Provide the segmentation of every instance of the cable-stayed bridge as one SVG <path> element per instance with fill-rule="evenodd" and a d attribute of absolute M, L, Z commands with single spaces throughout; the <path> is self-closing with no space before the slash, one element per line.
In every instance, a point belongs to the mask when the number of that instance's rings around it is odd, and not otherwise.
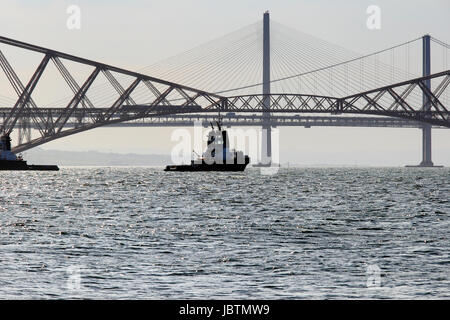
<path fill-rule="evenodd" d="M 428 35 L 370 54 L 361 55 L 271 21 L 267 12 L 263 20 L 183 53 L 135 72 L 0 36 L 0 65 L 3 71 L 2 84 L 10 83 L 11 92 L 7 93 L 3 84 L 0 88 L 0 120 L 2 132 L 9 134 L 17 130 L 19 143 L 12 149 L 17 153 L 53 140 L 106 125 L 123 126 L 160 126 L 192 124 L 195 119 L 207 123 L 220 114 L 225 125 L 260 125 L 268 130 L 266 155 L 270 156 L 270 128 L 274 126 L 306 126 L 415 127 L 423 129 L 423 165 L 431 166 L 431 127 L 450 128 L 450 114 L 448 110 L 450 72 L 447 67 L 450 46 Z M 25 61 L 35 60 L 33 73 L 20 76 L 12 61 Z"/>

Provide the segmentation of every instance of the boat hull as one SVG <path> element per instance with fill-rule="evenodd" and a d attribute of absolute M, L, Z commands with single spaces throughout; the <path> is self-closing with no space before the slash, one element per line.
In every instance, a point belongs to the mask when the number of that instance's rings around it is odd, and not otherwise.
<path fill-rule="evenodd" d="M 20 160 L 0 160 L 0 171 L 58 171 L 59 167 L 55 165 L 28 165 L 26 161 Z"/>
<path fill-rule="evenodd" d="M 248 164 L 192 164 L 190 165 L 169 165 L 163 170 L 166 171 L 244 171 L 247 165 Z"/>
<path fill-rule="evenodd" d="M 236 159 L 235 159 L 234 163 L 215 163 L 209 164 L 204 161 L 200 162 L 201 163 L 196 163 L 192 160 L 190 165 L 167 165 L 164 171 L 244 171 L 247 165 L 249 164 L 250 160 L 248 156 L 246 156 L 243 163 L 238 163 Z"/>

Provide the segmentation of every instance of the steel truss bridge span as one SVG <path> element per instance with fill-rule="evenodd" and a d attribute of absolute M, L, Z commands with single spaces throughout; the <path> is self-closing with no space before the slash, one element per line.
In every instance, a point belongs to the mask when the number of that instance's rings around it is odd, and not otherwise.
<path fill-rule="evenodd" d="M 417 121 L 438 126 L 450 127 L 450 112 L 439 99 L 450 83 L 450 70 L 387 86 L 341 98 L 298 94 L 286 94 L 252 95 L 228 97 L 225 106 L 225 110 L 231 112 L 264 112 L 264 101 L 270 101 L 270 113 L 326 113 L 338 115 L 343 114 L 350 114 L 384 116 L 402 118 L 406 120 Z M 411 102 L 409 98 L 414 93 L 423 95 L 424 103 Z M 438 80 L 435 90 L 431 91 L 427 84 L 432 80 Z"/>
<path fill-rule="evenodd" d="M 42 137 L 20 144 L 14 148 L 14 152 L 20 152 L 56 139 L 99 127 L 146 118 L 166 116 L 176 114 L 223 113 L 253 113 L 257 112 L 271 117 L 277 114 L 301 113 L 318 114 L 331 114 L 336 116 L 345 114 L 379 116 L 402 119 L 410 122 L 425 123 L 437 126 L 450 128 L 450 113 L 438 98 L 450 83 L 450 70 L 425 77 L 419 78 L 342 98 L 297 94 L 286 94 L 252 95 L 229 97 L 209 97 L 207 106 L 195 102 L 196 99 L 186 98 L 181 105 L 178 100 L 176 105 L 166 100 L 164 104 L 134 105 L 124 105 L 124 98 L 112 108 L 77 108 L 69 112 L 67 108 L 24 108 L 17 113 L 14 125 L 22 118 L 39 119 L 39 122 L 34 121 L 34 127 L 40 129 Z M 420 90 L 427 100 L 428 106 L 425 110 L 422 105 L 409 103 L 408 95 L 415 90 Z M 435 90 L 431 92 L 425 82 L 435 78 L 440 81 Z M 7 123 L 15 109 L 3 109 L 3 124 Z M 265 101 L 270 101 L 270 112 L 263 108 Z M 76 123 L 68 121 L 76 118 Z M 197 98 L 202 94 L 196 94 Z M 66 118 L 61 122 L 62 117 Z"/>
<path fill-rule="evenodd" d="M 42 121 L 35 123 L 35 127 L 44 129 L 44 135 L 36 139 L 20 144 L 14 148 L 14 152 L 20 152 L 53 140 L 102 126 L 116 124 L 146 118 L 166 116 L 177 114 L 222 113 L 253 113 L 257 112 L 271 117 L 277 114 L 301 113 L 318 114 L 331 114 L 337 117 L 344 114 L 379 116 L 401 119 L 411 122 L 426 123 L 436 126 L 450 128 L 450 113 L 438 98 L 450 83 L 450 70 L 425 77 L 418 78 L 388 86 L 342 98 L 297 94 L 286 94 L 252 95 L 229 97 L 209 97 L 207 106 L 202 105 L 188 98 L 181 105 L 179 100 L 176 105 L 167 100 L 164 104 L 134 105 L 123 104 L 114 106 L 114 111 L 109 108 L 79 108 L 72 110 L 69 115 L 67 108 L 48 108 L 24 109 L 18 114 L 15 123 L 22 118 L 40 119 Z M 429 107 L 425 108 L 420 104 L 413 104 L 408 101 L 408 97 L 414 90 L 422 92 L 427 101 Z M 434 91 L 429 90 L 426 82 L 436 78 L 439 82 Z M 8 121 L 8 117 L 15 109 L 4 109 L 4 123 Z M 265 101 L 270 101 L 270 113 L 264 109 Z M 64 115 L 65 119 L 62 124 L 60 120 Z M 70 119 L 76 119 L 76 123 L 69 121 Z"/>

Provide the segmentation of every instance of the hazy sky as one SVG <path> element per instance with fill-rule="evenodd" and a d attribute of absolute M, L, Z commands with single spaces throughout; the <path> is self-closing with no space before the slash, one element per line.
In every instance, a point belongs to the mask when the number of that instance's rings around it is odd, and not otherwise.
<path fill-rule="evenodd" d="M 0 25 L 1 35 L 36 44 L 126 68 L 136 70 L 260 20 L 265 10 L 270 10 L 271 18 L 283 24 L 340 45 L 356 52 L 368 53 L 416 38 L 427 33 L 450 44 L 450 0 L 425 1 L 327 0 L 267 0 L 187 1 L 92 0 L 66 1 L 36 0 L 3 0 L 0 15 Z M 417 129 L 322 128 L 316 127 L 311 129 L 297 128 L 281 129 L 281 160 L 299 163 L 308 163 L 394 165 L 414 164 L 421 161 L 421 132 Z M 94 149 L 102 151 L 152 153 L 169 153 L 174 144 L 170 139 L 171 129 L 155 128 L 102 128 L 49 143 L 43 146 L 50 149 L 85 150 Z M 450 130 L 433 130 L 433 159 L 436 164 L 450 165 Z M 66 8 L 73 3 L 81 8 L 81 30 L 69 30 L 66 26 L 67 17 Z M 367 7 L 374 4 L 381 8 L 381 30 L 370 30 L 366 27 Z"/>

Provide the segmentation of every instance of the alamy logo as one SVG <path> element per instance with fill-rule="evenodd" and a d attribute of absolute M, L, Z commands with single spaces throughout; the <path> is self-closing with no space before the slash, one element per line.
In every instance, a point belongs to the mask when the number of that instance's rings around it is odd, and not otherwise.
<path fill-rule="evenodd" d="M 194 122 L 193 137 L 190 131 L 186 129 L 175 129 L 172 133 L 171 140 L 178 143 L 171 149 L 171 159 L 173 163 L 181 164 L 188 164 L 193 160 L 195 164 L 204 162 L 208 164 L 227 164 L 235 162 L 238 164 L 245 164 L 245 154 L 250 157 L 252 163 L 256 163 L 260 156 L 261 150 L 265 150 L 268 148 L 263 148 L 263 144 L 266 143 L 262 137 L 266 134 L 265 130 L 249 129 L 244 130 L 240 128 L 235 129 L 229 128 L 226 130 L 228 139 L 224 145 L 221 130 L 212 130 L 206 136 L 201 122 Z M 279 130 L 274 128 L 271 134 L 271 155 L 267 163 L 267 157 L 260 160 L 264 164 L 279 164 Z M 277 165 L 273 167 L 261 167 L 261 174 L 268 175 L 273 175 L 277 173 L 279 168 Z M 203 153 L 203 146 L 205 141 L 214 142 L 208 145 Z M 237 159 L 232 156 L 236 152 Z M 225 144 L 226 149 L 222 149 Z"/>
<path fill-rule="evenodd" d="M 371 5 L 367 7 L 366 12 L 369 15 L 366 22 L 366 25 L 369 30 L 377 30 L 381 29 L 381 10 L 379 6 L 375 5 Z"/>
<path fill-rule="evenodd" d="M 75 5 L 71 5 L 67 8 L 66 13 L 70 15 L 69 16 L 66 21 L 66 25 L 69 30 L 77 30 L 81 29 L 81 10 L 79 6 Z"/>
<path fill-rule="evenodd" d="M 366 272 L 367 276 L 367 283 L 366 283 L 368 288 L 380 288 L 381 286 L 381 269 L 377 266 L 379 265 L 369 265 L 367 268 Z"/>
<path fill-rule="evenodd" d="M 67 284 L 67 288 L 70 290 L 80 290 L 81 288 L 81 267 L 79 266 L 69 266 L 66 270 L 66 271 L 68 275 Z"/>

